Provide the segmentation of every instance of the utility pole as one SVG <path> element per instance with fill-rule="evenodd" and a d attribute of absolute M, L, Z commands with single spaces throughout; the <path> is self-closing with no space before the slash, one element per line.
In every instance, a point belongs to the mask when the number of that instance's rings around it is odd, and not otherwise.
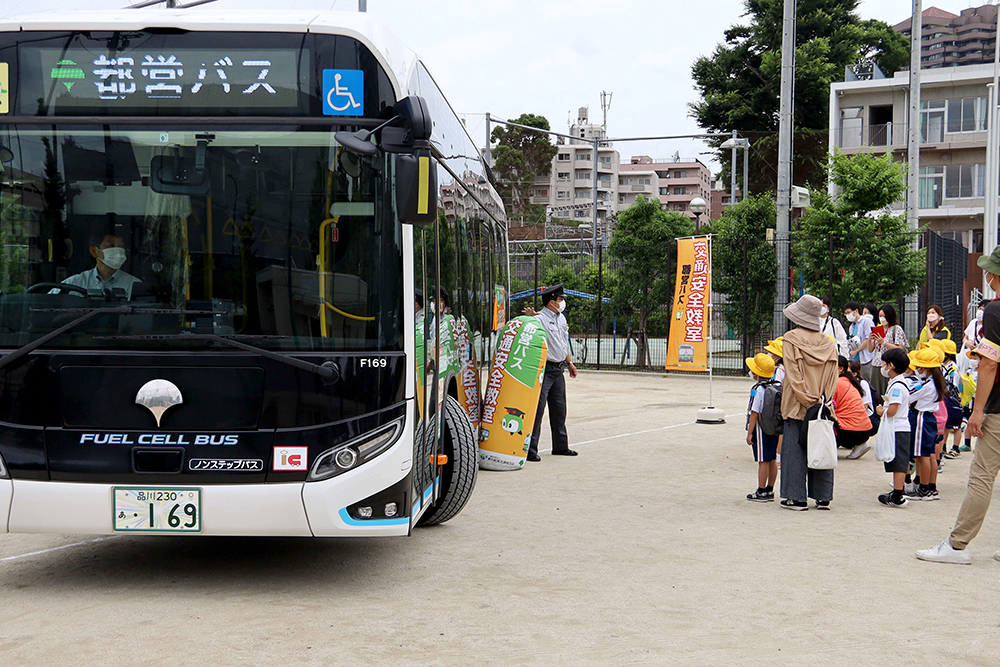
<path fill-rule="evenodd" d="M 983 254 L 990 254 L 998 243 L 998 198 L 1000 198 L 1000 142 L 998 142 L 998 90 L 1000 90 L 1000 49 L 995 48 L 994 61 L 993 82 L 989 87 L 987 133 L 987 149 L 985 195 L 983 226 Z M 984 280 L 982 284 L 983 297 L 987 300 L 996 296 Z M 1000 13 L 998 13 L 998 28 L 1000 28 Z"/>
<path fill-rule="evenodd" d="M 730 207 L 735 206 L 736 202 L 737 176 L 737 141 L 737 132 L 734 128 L 732 132 L 733 142 L 733 146 L 731 150 L 731 186 Z"/>
<path fill-rule="evenodd" d="M 593 243 L 592 252 L 594 262 L 597 258 L 597 230 L 598 214 L 597 210 L 598 184 L 598 160 L 599 138 L 595 135 L 593 142 L 593 149 L 594 153 L 593 158 L 593 209 L 592 226 Z"/>
<path fill-rule="evenodd" d="M 919 217 L 918 213 L 919 197 L 920 106 L 921 92 L 920 88 L 921 70 L 922 24 L 922 0 L 913 0 L 911 22 L 911 48 L 909 72 L 909 116 L 908 131 L 907 218 L 909 229 L 915 232 L 919 227 Z M 914 336 L 919 328 L 918 298 L 915 293 L 905 297 L 904 329 Z M 914 237 L 913 248 L 917 248 L 917 239 Z"/>
<path fill-rule="evenodd" d="M 777 291 L 774 315 L 774 326 L 775 334 L 783 332 L 786 325 L 782 310 L 789 300 L 791 288 L 790 281 L 790 227 L 793 131 L 795 56 L 796 34 L 796 0 L 784 0 L 782 36 L 778 165 L 776 235 L 777 265 Z"/>

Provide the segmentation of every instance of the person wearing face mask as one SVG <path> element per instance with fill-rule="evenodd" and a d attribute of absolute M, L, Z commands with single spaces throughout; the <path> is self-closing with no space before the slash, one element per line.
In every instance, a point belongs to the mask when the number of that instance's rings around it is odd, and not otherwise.
<path fill-rule="evenodd" d="M 884 335 L 873 332 L 870 338 L 870 350 L 874 353 L 872 363 L 874 368 L 882 367 L 881 358 L 888 349 L 902 349 L 906 351 L 908 347 L 908 342 L 905 332 L 898 322 L 895 308 L 890 304 L 885 304 L 878 310 L 879 324 L 883 329 Z M 871 385 L 874 392 L 880 396 L 884 394 L 888 384 L 888 378 L 881 373 L 872 372 L 871 377 Z"/>
<path fill-rule="evenodd" d="M 952 334 L 944 322 L 943 311 L 941 307 L 937 305 L 931 305 L 927 311 L 925 327 L 921 331 L 919 339 L 919 343 L 925 343 L 931 339 L 952 339 Z"/>
<path fill-rule="evenodd" d="M 66 278 L 63 283 L 80 287 L 89 290 L 103 290 L 120 288 L 124 290 L 127 299 L 131 299 L 133 286 L 142 281 L 121 269 L 127 258 L 123 238 L 112 233 L 98 233 L 90 239 L 89 254 L 97 261 L 94 268 Z"/>
<path fill-rule="evenodd" d="M 870 318 L 862 316 L 860 303 L 853 301 L 844 305 L 844 316 L 850 323 L 850 331 L 849 354 L 851 359 L 861 362 L 861 376 L 870 383 L 872 379 L 871 370 L 871 365 L 874 355 L 870 348 L 869 339 L 874 325 Z"/>
<path fill-rule="evenodd" d="M 982 320 L 986 305 L 989 301 L 984 299 L 980 301 L 973 314 L 969 323 L 963 333 L 962 345 L 959 353 L 956 359 L 960 372 L 963 374 L 969 370 L 970 360 L 969 352 L 974 350 L 982 336 Z"/>
<path fill-rule="evenodd" d="M 820 332 L 833 338 L 836 345 L 839 356 L 847 356 L 849 352 L 847 335 L 841 322 L 836 318 L 831 315 L 832 301 L 828 295 L 821 298 L 823 306 L 821 312 L 823 318 Z"/>
<path fill-rule="evenodd" d="M 967 547 L 979 533 L 989 508 L 997 475 L 1000 471 L 1000 385 L 997 381 L 997 363 L 1000 358 L 1000 302 L 992 301 L 986 307 L 983 318 L 983 337 L 975 351 L 979 356 L 978 379 L 972 414 L 968 421 L 967 433 L 978 438 L 973 456 L 966 494 L 953 528 L 948 537 L 937 546 L 916 552 L 916 558 L 926 561 L 957 564 L 971 564 L 971 557 Z M 977 260 L 977 264 L 984 272 L 984 282 L 995 291 L 1000 288 L 1000 245 L 989 255 L 984 255 Z M 1000 560 L 1000 552 L 995 552 L 994 559 Z"/>
<path fill-rule="evenodd" d="M 548 355 L 527 457 L 528 461 L 537 462 L 541 460 L 538 451 L 538 442 L 544 411 L 548 405 L 549 419 L 553 440 L 552 455 L 576 456 L 577 452 L 569 448 L 568 436 L 565 424 L 567 411 L 564 369 L 568 368 L 570 377 L 577 378 L 577 370 L 572 361 L 569 346 L 568 322 L 563 314 L 566 305 L 564 288 L 561 283 L 541 290 L 543 307 L 540 313 L 528 307 L 523 310 L 525 314 L 538 317 L 547 332 Z"/>

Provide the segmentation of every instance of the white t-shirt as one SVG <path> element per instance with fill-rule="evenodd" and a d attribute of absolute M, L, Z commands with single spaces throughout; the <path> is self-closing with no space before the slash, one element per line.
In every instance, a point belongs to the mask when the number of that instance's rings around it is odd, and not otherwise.
<path fill-rule="evenodd" d="M 915 374 L 910 381 L 910 399 L 916 410 L 920 412 L 928 412 L 935 413 L 938 409 L 938 404 L 941 399 L 936 386 L 933 380 L 930 376 L 922 379 Z"/>
<path fill-rule="evenodd" d="M 750 404 L 748 409 L 749 413 L 754 413 L 761 414 L 763 407 L 765 388 L 761 385 L 756 385 L 752 388 Z"/>
<path fill-rule="evenodd" d="M 885 402 L 886 410 L 883 414 L 883 419 L 891 419 L 894 427 L 894 432 L 910 432 L 910 426 L 908 414 L 911 400 L 910 392 L 905 379 L 898 376 L 891 380 L 887 389 L 887 399 Z M 895 404 L 899 406 L 896 411 L 895 415 L 891 418 L 888 414 L 888 407 Z"/>
<path fill-rule="evenodd" d="M 870 383 L 862 378 L 859 378 L 863 394 L 862 398 L 868 414 L 870 418 L 874 413 L 874 407 L 872 393 L 872 389 Z"/>

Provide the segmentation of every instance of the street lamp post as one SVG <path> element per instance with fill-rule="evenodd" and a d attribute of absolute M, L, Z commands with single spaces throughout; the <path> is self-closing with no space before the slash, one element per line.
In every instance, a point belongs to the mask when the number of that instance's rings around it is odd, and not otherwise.
<path fill-rule="evenodd" d="M 731 192 L 730 205 L 736 204 L 735 194 L 736 188 L 736 151 L 741 148 L 744 150 L 743 169 L 743 185 L 740 200 L 741 202 L 745 198 L 749 191 L 748 180 L 748 155 L 750 144 L 749 139 L 736 137 L 736 130 L 733 131 L 734 137 L 720 144 L 720 149 L 732 149 L 731 180 Z"/>
<path fill-rule="evenodd" d="M 707 203 L 702 197 L 696 197 L 690 201 L 689 206 L 691 212 L 695 214 L 696 218 L 695 223 L 695 229 L 696 235 L 700 228 L 700 216 L 707 211 Z"/>

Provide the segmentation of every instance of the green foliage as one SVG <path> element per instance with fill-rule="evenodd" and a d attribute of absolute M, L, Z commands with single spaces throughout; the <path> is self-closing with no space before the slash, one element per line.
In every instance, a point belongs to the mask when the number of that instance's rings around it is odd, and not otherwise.
<path fill-rule="evenodd" d="M 494 162 L 493 168 L 499 182 L 501 195 L 507 207 L 508 214 L 535 218 L 539 213 L 530 206 L 530 194 L 536 177 L 550 172 L 551 159 L 555 156 L 557 149 L 551 142 L 547 134 L 501 125 L 492 130 L 491 140 L 499 143 L 492 151 Z M 511 122 L 546 130 L 550 129 L 549 121 L 543 116 L 532 114 L 523 114 Z"/>
<path fill-rule="evenodd" d="M 704 130 L 727 132 L 735 129 L 752 140 L 749 192 L 774 191 L 776 187 L 776 134 L 778 127 L 783 0 L 745 0 L 745 24 L 731 27 L 711 56 L 699 57 L 692 66 L 692 74 L 702 99 L 690 105 L 691 115 Z M 860 19 L 857 13 L 858 0 L 800 0 L 798 4 L 794 124 L 796 129 L 795 144 L 796 183 L 826 183 L 826 155 L 830 84 L 843 80 L 845 68 L 865 59 L 873 59 L 888 77 L 906 65 L 909 53 L 908 40 L 883 22 Z M 719 158 L 724 168 L 723 178 L 728 181 L 729 152 L 719 150 Z"/>
<path fill-rule="evenodd" d="M 714 226 L 715 236 L 712 249 L 714 289 L 727 297 L 727 303 L 721 306 L 727 324 L 738 335 L 756 339 L 769 329 L 773 321 L 773 307 L 776 294 L 776 256 L 774 248 L 766 239 L 767 229 L 776 226 L 776 201 L 768 194 L 751 196 L 728 208 Z"/>
<path fill-rule="evenodd" d="M 885 209 L 905 191 L 904 170 L 888 156 L 876 157 L 869 154 L 835 155 L 832 159 L 832 177 L 840 192 L 834 199 L 821 192 L 812 193 L 813 205 L 802 217 L 799 230 L 793 234 L 793 258 L 807 290 L 814 294 L 830 294 L 836 309 L 848 301 L 891 302 L 914 292 L 924 283 L 926 271 L 925 251 L 912 249 L 917 232 L 909 229 L 905 216 L 891 214 Z"/>
<path fill-rule="evenodd" d="M 836 154 L 832 157 L 832 179 L 840 191 L 837 201 L 837 207 L 844 214 L 864 214 L 889 207 L 902 196 L 906 189 L 905 179 L 906 167 L 901 163 L 894 161 L 890 152 L 879 156 L 872 153 L 861 153 L 851 156 Z"/>
<path fill-rule="evenodd" d="M 620 264 L 614 275 L 612 295 L 614 308 L 620 315 L 632 318 L 632 328 L 638 337 L 638 360 L 643 366 L 648 358 L 649 321 L 651 313 L 671 305 L 674 290 L 677 247 L 676 238 L 693 235 L 693 223 L 681 213 L 661 210 L 658 202 L 640 196 L 634 205 L 619 214 L 614 234 L 608 247 L 609 255 Z"/>

